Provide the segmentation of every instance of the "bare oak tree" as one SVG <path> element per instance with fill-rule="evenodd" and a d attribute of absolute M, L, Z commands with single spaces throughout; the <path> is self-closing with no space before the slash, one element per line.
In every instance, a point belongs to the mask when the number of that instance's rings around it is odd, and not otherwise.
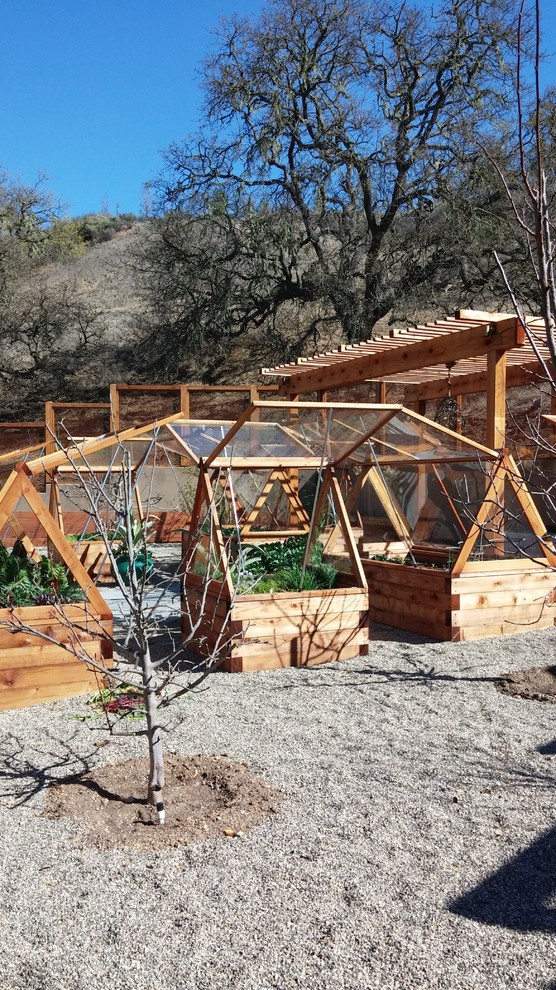
<path fill-rule="evenodd" d="M 454 238 L 450 213 L 453 197 L 465 200 L 464 164 L 476 159 L 475 127 L 485 134 L 504 117 L 511 88 L 515 49 L 515 10 L 498 0 L 443 0 L 432 8 L 377 0 L 273 0 L 256 22 L 235 18 L 223 25 L 219 47 L 203 66 L 206 126 L 196 135 L 167 149 L 165 173 L 159 182 L 162 215 L 150 265 L 159 328 L 172 328 L 183 350 L 199 352 L 259 325 L 279 333 L 279 314 L 287 304 L 304 305 L 309 313 L 307 335 L 333 319 L 349 342 L 369 335 L 377 321 L 394 309 L 400 297 L 415 298 L 432 283 L 448 292 L 461 270 L 461 256 L 471 251 Z M 485 282 L 485 273 L 467 265 L 467 299 Z"/>

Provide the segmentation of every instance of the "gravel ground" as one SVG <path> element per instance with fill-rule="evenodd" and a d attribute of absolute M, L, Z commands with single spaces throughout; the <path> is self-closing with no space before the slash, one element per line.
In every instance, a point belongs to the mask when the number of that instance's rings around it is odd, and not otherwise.
<path fill-rule="evenodd" d="M 553 661 L 556 630 L 463 644 L 443 644 L 377 627 L 370 657 L 318 668 L 237 675 L 213 674 L 209 690 L 182 704 L 186 717 L 168 744 L 180 754 L 221 752 L 243 761 L 286 795 L 276 815 L 242 837 L 217 839 L 153 854 L 88 848 L 78 827 L 41 817 L 46 782 L 97 761 L 110 763 L 143 753 L 143 740 L 121 740 L 98 750 L 90 729 L 70 717 L 83 706 L 78 698 L 0 714 L 0 736 L 4 767 L 0 800 L 0 986 L 9 990 L 82 990 L 93 986 L 118 990 L 230 990 L 364 990 L 556 988 L 555 707 L 503 696 L 491 682 L 498 673 Z"/>

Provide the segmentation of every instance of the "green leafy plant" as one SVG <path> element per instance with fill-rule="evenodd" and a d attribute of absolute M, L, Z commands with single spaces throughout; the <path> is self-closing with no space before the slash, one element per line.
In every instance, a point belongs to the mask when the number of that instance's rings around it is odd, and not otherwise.
<path fill-rule="evenodd" d="M 307 543 L 307 537 L 290 537 L 284 541 L 252 545 L 242 548 L 234 562 L 233 569 L 234 584 L 238 593 L 271 593 L 283 591 L 306 591 L 333 588 L 336 582 L 338 572 L 332 564 L 323 561 L 323 548 L 320 542 L 316 542 L 305 570 L 303 566 Z"/>
<path fill-rule="evenodd" d="M 99 532 L 90 532 L 92 533 L 78 534 L 67 534 L 65 538 L 69 543 L 88 542 L 101 542 L 104 538 L 103 534 Z M 108 532 L 107 534 L 108 538 L 112 540 L 114 537 L 114 532 Z"/>
<path fill-rule="evenodd" d="M 145 550 L 147 544 L 151 541 L 154 536 L 158 519 L 154 517 L 145 520 L 141 520 L 131 517 L 129 531 L 126 526 L 122 524 L 117 527 L 112 536 L 114 543 L 113 553 L 116 559 L 123 557 L 129 558 L 133 553 L 136 554 Z"/>
<path fill-rule="evenodd" d="M 30 558 L 24 546 L 20 541 L 16 541 L 11 553 L 0 542 L 0 607 L 10 607 L 19 608 L 37 605 L 67 603 L 82 601 L 85 597 L 80 587 L 68 577 L 65 566 L 44 556 L 37 563 Z"/>

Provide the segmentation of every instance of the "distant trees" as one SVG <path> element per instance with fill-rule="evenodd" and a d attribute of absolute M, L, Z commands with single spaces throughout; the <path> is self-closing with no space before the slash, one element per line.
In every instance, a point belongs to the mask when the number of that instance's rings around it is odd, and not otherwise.
<path fill-rule="evenodd" d="M 40 178 L 33 186 L 25 185 L 11 179 L 6 171 L 0 169 L 0 306 L 5 306 L 9 300 L 15 279 L 30 270 L 35 260 L 41 258 L 45 253 L 52 227 L 60 217 L 61 209 L 51 193 L 44 189 L 44 182 Z"/>
<path fill-rule="evenodd" d="M 101 360 L 102 346 L 106 325 L 105 317 L 101 309 L 82 297 L 76 284 L 71 281 L 51 287 L 39 274 L 24 280 L 8 305 L 0 308 L 0 393 L 2 397 L 3 419 L 15 418 L 28 419 L 41 412 L 45 399 L 62 397 L 66 400 L 76 399 L 86 393 L 81 375 L 87 366 L 91 372 L 95 362 Z"/>
<path fill-rule="evenodd" d="M 45 263 L 64 261 L 85 251 L 86 243 L 82 222 L 65 218 L 60 204 L 46 187 L 43 178 L 31 186 L 14 180 L 4 171 L 0 175 L 0 394 L 4 418 L 31 418 L 47 398 L 62 396 L 67 399 L 76 397 L 83 385 L 78 374 L 96 358 L 105 330 L 105 318 L 99 307 L 84 299 L 73 279 L 49 281 L 44 270 Z"/>
<path fill-rule="evenodd" d="M 432 8 L 382 0 L 272 0 L 257 22 L 235 18 L 224 25 L 218 50 L 204 62 L 205 125 L 199 134 L 168 149 L 159 186 L 160 213 L 146 266 L 154 301 L 158 352 L 165 361 L 163 338 L 172 338 L 172 362 L 195 360 L 202 373 L 207 351 L 221 348 L 250 328 L 265 327 L 268 334 L 280 334 L 280 316 L 290 305 L 304 304 L 309 315 L 295 347 L 332 319 L 348 341 L 367 337 L 381 317 L 436 294 L 448 306 L 453 299 L 469 304 L 497 279 L 489 250 L 504 196 L 480 174 L 476 133 L 490 140 L 505 117 L 515 66 L 516 10 L 504 0 L 441 0 Z M 471 244 L 464 231 L 474 232 Z"/>

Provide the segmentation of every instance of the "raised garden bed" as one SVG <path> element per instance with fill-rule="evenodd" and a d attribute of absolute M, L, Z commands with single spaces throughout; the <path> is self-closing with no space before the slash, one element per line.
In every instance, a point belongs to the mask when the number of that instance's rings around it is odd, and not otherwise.
<path fill-rule="evenodd" d="M 206 587 L 203 577 L 190 573 L 186 579 L 182 602 L 182 632 L 187 638 L 193 625 L 199 624 L 195 632 L 195 649 L 203 655 L 209 655 L 218 643 L 222 646 L 219 652 L 222 670 L 238 672 L 309 665 L 347 659 L 368 652 L 369 632 L 368 592 L 360 588 L 344 587 L 323 590 L 235 595 L 232 602 L 223 583 L 212 580 Z"/>
<path fill-rule="evenodd" d="M 362 560 L 369 584 L 370 620 L 442 640 L 460 641 L 522 632 L 553 626 L 556 616 L 556 606 L 553 593 L 556 583 L 556 575 L 544 559 L 537 561 L 502 559 L 488 562 L 469 562 L 463 574 L 456 576 L 444 569 L 384 561 Z"/>
<path fill-rule="evenodd" d="M 102 634 L 112 635 L 112 619 L 108 610 L 104 618 L 93 613 L 89 601 L 58 606 L 38 605 L 11 610 L 7 608 L 0 609 L 0 710 L 25 707 L 38 703 L 96 691 L 103 684 L 97 673 L 65 649 L 28 632 L 14 632 L 8 627 L 19 621 L 62 643 L 77 638 L 92 659 L 110 664 L 112 645 Z"/>
<path fill-rule="evenodd" d="M 74 546 L 75 553 L 88 574 L 98 584 L 113 583 L 113 577 L 109 560 L 103 540 L 84 540 Z"/>
<path fill-rule="evenodd" d="M 101 661 L 105 667 L 110 665 L 112 653 L 112 613 L 55 521 L 42 503 L 40 498 L 23 469 L 14 473 L 4 488 L 0 508 L 0 524 L 15 530 L 19 535 L 10 554 L 0 543 L 0 711 L 85 693 L 97 689 L 101 680 L 84 660 Z M 32 513 L 43 529 L 49 544 L 48 554 L 40 553 L 13 514 L 20 502 Z M 73 644 L 73 651 L 64 648 L 63 643 Z"/>

